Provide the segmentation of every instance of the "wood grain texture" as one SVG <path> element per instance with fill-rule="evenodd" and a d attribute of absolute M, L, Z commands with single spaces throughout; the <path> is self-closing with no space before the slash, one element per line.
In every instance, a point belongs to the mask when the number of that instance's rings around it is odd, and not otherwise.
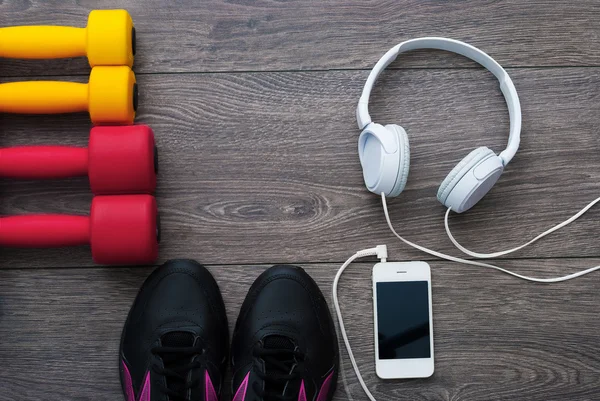
<path fill-rule="evenodd" d="M 385 224 L 379 198 L 364 189 L 356 148 L 358 133 L 354 120 L 354 106 L 367 72 L 334 72 L 142 75 L 139 123 L 149 123 L 155 131 L 160 151 L 160 175 L 157 195 L 163 223 L 162 261 L 177 256 L 196 257 L 213 264 L 281 262 L 342 262 L 350 251 L 386 242 L 395 256 L 423 258 L 421 253 L 407 248 L 392 236 Z M 600 194 L 598 143 L 600 68 L 561 68 L 557 69 L 514 69 L 510 71 L 522 98 L 523 132 L 520 151 L 491 193 L 470 212 L 452 216 L 451 225 L 458 239 L 478 251 L 492 251 L 514 246 L 570 216 Z M 499 153 L 507 141 L 508 117 L 504 101 L 493 77 L 481 69 L 391 71 L 382 78 L 371 108 L 376 121 L 401 123 L 407 130 L 411 141 L 411 171 L 406 191 L 390 203 L 391 217 L 400 233 L 420 244 L 458 254 L 443 232 L 443 208 L 434 198 L 439 184 L 455 164 L 476 146 L 487 146 Z M 85 179 L 44 183 L 0 181 L 0 211 L 2 215 L 46 212 L 87 213 L 91 198 Z M 85 145 L 90 125 L 86 116 L 31 117 L 0 115 L 0 146 L 58 142 Z M 600 256 L 598 209 L 592 209 L 583 219 L 514 256 L 518 258 Z M 42 251 L 2 249 L 0 267 L 90 266 L 89 250 L 81 249 Z"/>
<path fill-rule="evenodd" d="M 435 261 L 432 265 L 436 371 L 433 377 L 425 380 L 383 381 L 376 378 L 374 369 L 370 263 L 352 265 L 340 283 L 340 296 L 350 339 L 365 379 L 379 400 L 545 400 L 597 400 L 600 381 L 600 326 L 596 307 L 600 299 L 594 279 L 551 286 L 522 283 L 504 275 Z M 137 291 L 152 268 L 107 268 L 103 269 L 70 269 L 0 270 L 0 381 L 2 385 L 0 400 L 120 400 L 121 396 L 117 367 L 118 345 L 123 322 Z M 223 291 L 230 324 L 233 328 L 239 309 L 248 288 L 265 266 L 236 266 L 209 266 Z M 365 400 L 344 351 L 337 400 Z M 321 287 L 327 299 L 331 299 L 331 283 L 339 265 L 316 264 L 304 266 Z M 565 263 L 582 268 L 588 261 L 569 259 L 565 260 L 533 260 L 527 262 L 536 273 L 560 271 Z"/>
<path fill-rule="evenodd" d="M 447 36 L 472 43 L 488 52 L 504 66 L 545 66 L 600 65 L 600 26 L 596 23 L 600 17 L 600 3 L 594 0 L 582 0 L 571 2 L 548 0 L 454 0 L 450 1 L 420 0 L 371 0 L 358 2 L 306 0 L 204 0 L 184 0 L 173 2 L 159 0 L 41 1 L 2 0 L 0 4 L 0 26 L 43 24 L 84 26 L 90 9 L 99 8 L 127 8 L 133 16 L 138 34 L 138 54 L 135 67 L 138 72 L 189 72 L 342 69 L 370 68 L 387 49 L 404 40 L 422 36 Z M 0 61 L 0 76 L 87 74 L 87 62 L 83 59 L 44 62 L 8 60 Z M 467 65 L 464 60 L 443 56 L 416 54 L 405 59 L 401 66 L 440 67 Z"/>
<path fill-rule="evenodd" d="M 388 48 L 406 39 L 422 36 L 449 36 L 479 46 L 507 68 L 521 96 L 523 131 L 520 151 L 491 193 L 469 213 L 452 216 L 451 225 L 458 240 L 477 251 L 488 252 L 515 246 L 568 217 L 600 194 L 599 144 L 600 58 L 599 1 L 509 0 L 371 0 L 359 2 L 299 0 L 114 1 L 0 0 L 0 25 L 57 24 L 84 26 L 88 12 L 95 8 L 128 8 L 137 26 L 138 50 L 135 67 L 141 91 L 139 122 L 151 125 L 156 134 L 162 162 L 157 195 L 163 223 L 162 260 L 187 256 L 209 264 L 223 291 L 231 326 L 250 284 L 269 263 L 303 263 L 330 299 L 330 287 L 339 263 L 357 250 L 386 242 L 393 260 L 424 260 L 427 256 L 401 245 L 387 230 L 378 198 L 364 189 L 356 148 L 358 133 L 353 112 L 369 69 Z M 495 272 L 435 260 L 433 268 L 436 373 L 430 380 L 380 381 L 374 373 L 370 262 L 353 265 L 341 281 L 341 298 L 350 338 L 367 383 L 379 400 L 463 400 L 572 401 L 599 400 L 600 365 L 597 275 L 552 286 L 528 284 Z M 117 346 L 124 319 L 140 285 L 153 268 L 99 268 L 92 265 L 88 247 L 58 250 L 0 249 L 0 400 L 122 400 L 117 371 Z M 492 76 L 465 59 L 442 52 L 412 52 L 393 65 L 375 89 L 371 110 L 377 122 L 403 124 L 411 138 L 411 173 L 406 191 L 389 205 L 392 218 L 399 232 L 417 243 L 459 256 L 443 232 L 443 209 L 435 198 L 437 187 L 454 165 L 473 148 L 485 145 L 498 152 L 505 146 L 508 128 L 507 108 Z M 566 274 L 600 263 L 599 210 L 594 208 L 578 222 L 497 264 L 524 274 L 546 277 Z M 0 179 L 0 215 L 31 213 L 87 213 L 91 199 L 85 178 L 47 182 L 17 182 Z M 88 116 L 0 116 L 0 147 L 30 144 L 86 144 L 90 125 Z M 84 82 L 90 71 L 85 58 L 47 61 L 0 60 L 0 82 L 47 78 Z M 365 399 L 345 353 L 336 401 Z"/>

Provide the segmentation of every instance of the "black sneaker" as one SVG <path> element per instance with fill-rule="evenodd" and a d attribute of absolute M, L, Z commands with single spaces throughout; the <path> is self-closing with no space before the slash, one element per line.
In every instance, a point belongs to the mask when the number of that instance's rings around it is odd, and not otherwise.
<path fill-rule="evenodd" d="M 338 344 L 333 321 L 326 302 L 317 285 L 303 269 L 293 266 L 274 266 L 259 276 L 252 286 L 243 304 L 236 324 L 231 351 L 233 371 L 232 386 L 233 401 L 327 401 L 333 398 L 337 381 L 338 369 Z"/>
<path fill-rule="evenodd" d="M 201 264 L 188 260 L 173 260 L 156 269 L 144 283 L 129 313 L 122 334 L 120 349 L 120 370 L 121 382 L 126 401 L 218 401 L 227 359 L 228 328 L 224 304 L 218 287 L 212 275 Z"/>

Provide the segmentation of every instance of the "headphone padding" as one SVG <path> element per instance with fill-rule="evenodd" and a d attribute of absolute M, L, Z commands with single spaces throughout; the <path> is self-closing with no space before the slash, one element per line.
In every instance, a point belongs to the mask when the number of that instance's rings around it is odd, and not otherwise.
<path fill-rule="evenodd" d="M 399 136 L 395 131 L 388 129 L 380 124 L 372 123 L 364 129 L 359 137 L 358 146 L 359 156 L 363 170 L 363 177 L 368 190 L 378 195 L 382 193 L 389 197 L 398 182 L 399 167 L 401 164 L 401 155 L 400 140 Z"/>
<path fill-rule="evenodd" d="M 445 205 L 446 199 L 452 190 L 464 175 L 480 161 L 491 154 L 494 155 L 492 151 L 486 147 L 479 147 L 472 151 L 466 156 L 454 167 L 441 184 L 437 193 L 437 197 L 438 201 Z"/>
<path fill-rule="evenodd" d="M 400 154 L 400 163 L 398 167 L 398 172 L 394 186 L 388 196 L 393 197 L 398 196 L 405 188 L 408 178 L 410 167 L 410 153 L 409 140 L 406 131 L 401 126 L 390 124 L 385 126 L 385 128 L 395 133 L 397 137 Z"/>

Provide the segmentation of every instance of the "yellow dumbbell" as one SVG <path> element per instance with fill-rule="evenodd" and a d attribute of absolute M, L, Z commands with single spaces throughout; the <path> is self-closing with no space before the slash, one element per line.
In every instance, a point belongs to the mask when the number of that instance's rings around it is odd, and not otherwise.
<path fill-rule="evenodd" d="M 131 16 L 126 10 L 94 10 L 89 15 L 87 28 L 82 28 L 55 26 L 25 26 L 0 28 L 0 57 L 11 58 L 36 59 L 76 57 L 87 56 L 90 66 L 117 65 L 124 65 L 132 67 L 135 53 L 135 30 Z"/>
<path fill-rule="evenodd" d="M 137 107 L 138 97 L 136 80 L 133 71 L 128 67 L 124 66 L 104 67 L 93 67 L 88 83 L 59 82 L 49 81 L 35 81 L 6 83 L 0 84 L 0 112 L 24 114 L 55 114 L 88 111 L 94 124 L 133 124 Z"/>

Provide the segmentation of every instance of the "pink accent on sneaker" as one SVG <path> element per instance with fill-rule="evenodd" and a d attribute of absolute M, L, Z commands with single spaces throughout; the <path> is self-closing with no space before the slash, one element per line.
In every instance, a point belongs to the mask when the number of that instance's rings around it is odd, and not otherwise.
<path fill-rule="evenodd" d="M 322 385 L 317 398 L 316 401 L 327 401 L 327 397 L 328 397 L 331 386 L 334 373 L 334 371 L 332 371 L 325 380 Z"/>
<path fill-rule="evenodd" d="M 122 360 L 123 378 L 123 384 L 125 389 L 126 395 L 126 401 L 135 401 L 135 397 L 132 382 L 131 376 L 128 368 L 124 360 Z"/>
<path fill-rule="evenodd" d="M 299 394 L 298 401 L 307 401 L 305 388 L 304 381 L 305 380 L 302 380 Z"/>
<path fill-rule="evenodd" d="M 134 391 L 130 372 L 124 360 L 122 360 L 123 376 L 123 382 L 125 389 L 126 397 L 126 401 L 136 401 L 135 395 Z M 144 380 L 144 384 L 138 401 L 150 401 L 150 372 L 147 372 Z"/>
<path fill-rule="evenodd" d="M 245 377 L 243 381 L 236 392 L 235 396 L 233 397 L 232 401 L 244 401 L 246 395 L 249 379 L 250 372 Z"/>
<path fill-rule="evenodd" d="M 218 399 L 217 394 L 209 374 L 208 371 L 205 371 L 205 401 L 218 401 Z"/>
<path fill-rule="evenodd" d="M 139 401 L 150 401 L 150 372 L 147 372 L 146 375 L 144 385 L 139 398 Z"/>

